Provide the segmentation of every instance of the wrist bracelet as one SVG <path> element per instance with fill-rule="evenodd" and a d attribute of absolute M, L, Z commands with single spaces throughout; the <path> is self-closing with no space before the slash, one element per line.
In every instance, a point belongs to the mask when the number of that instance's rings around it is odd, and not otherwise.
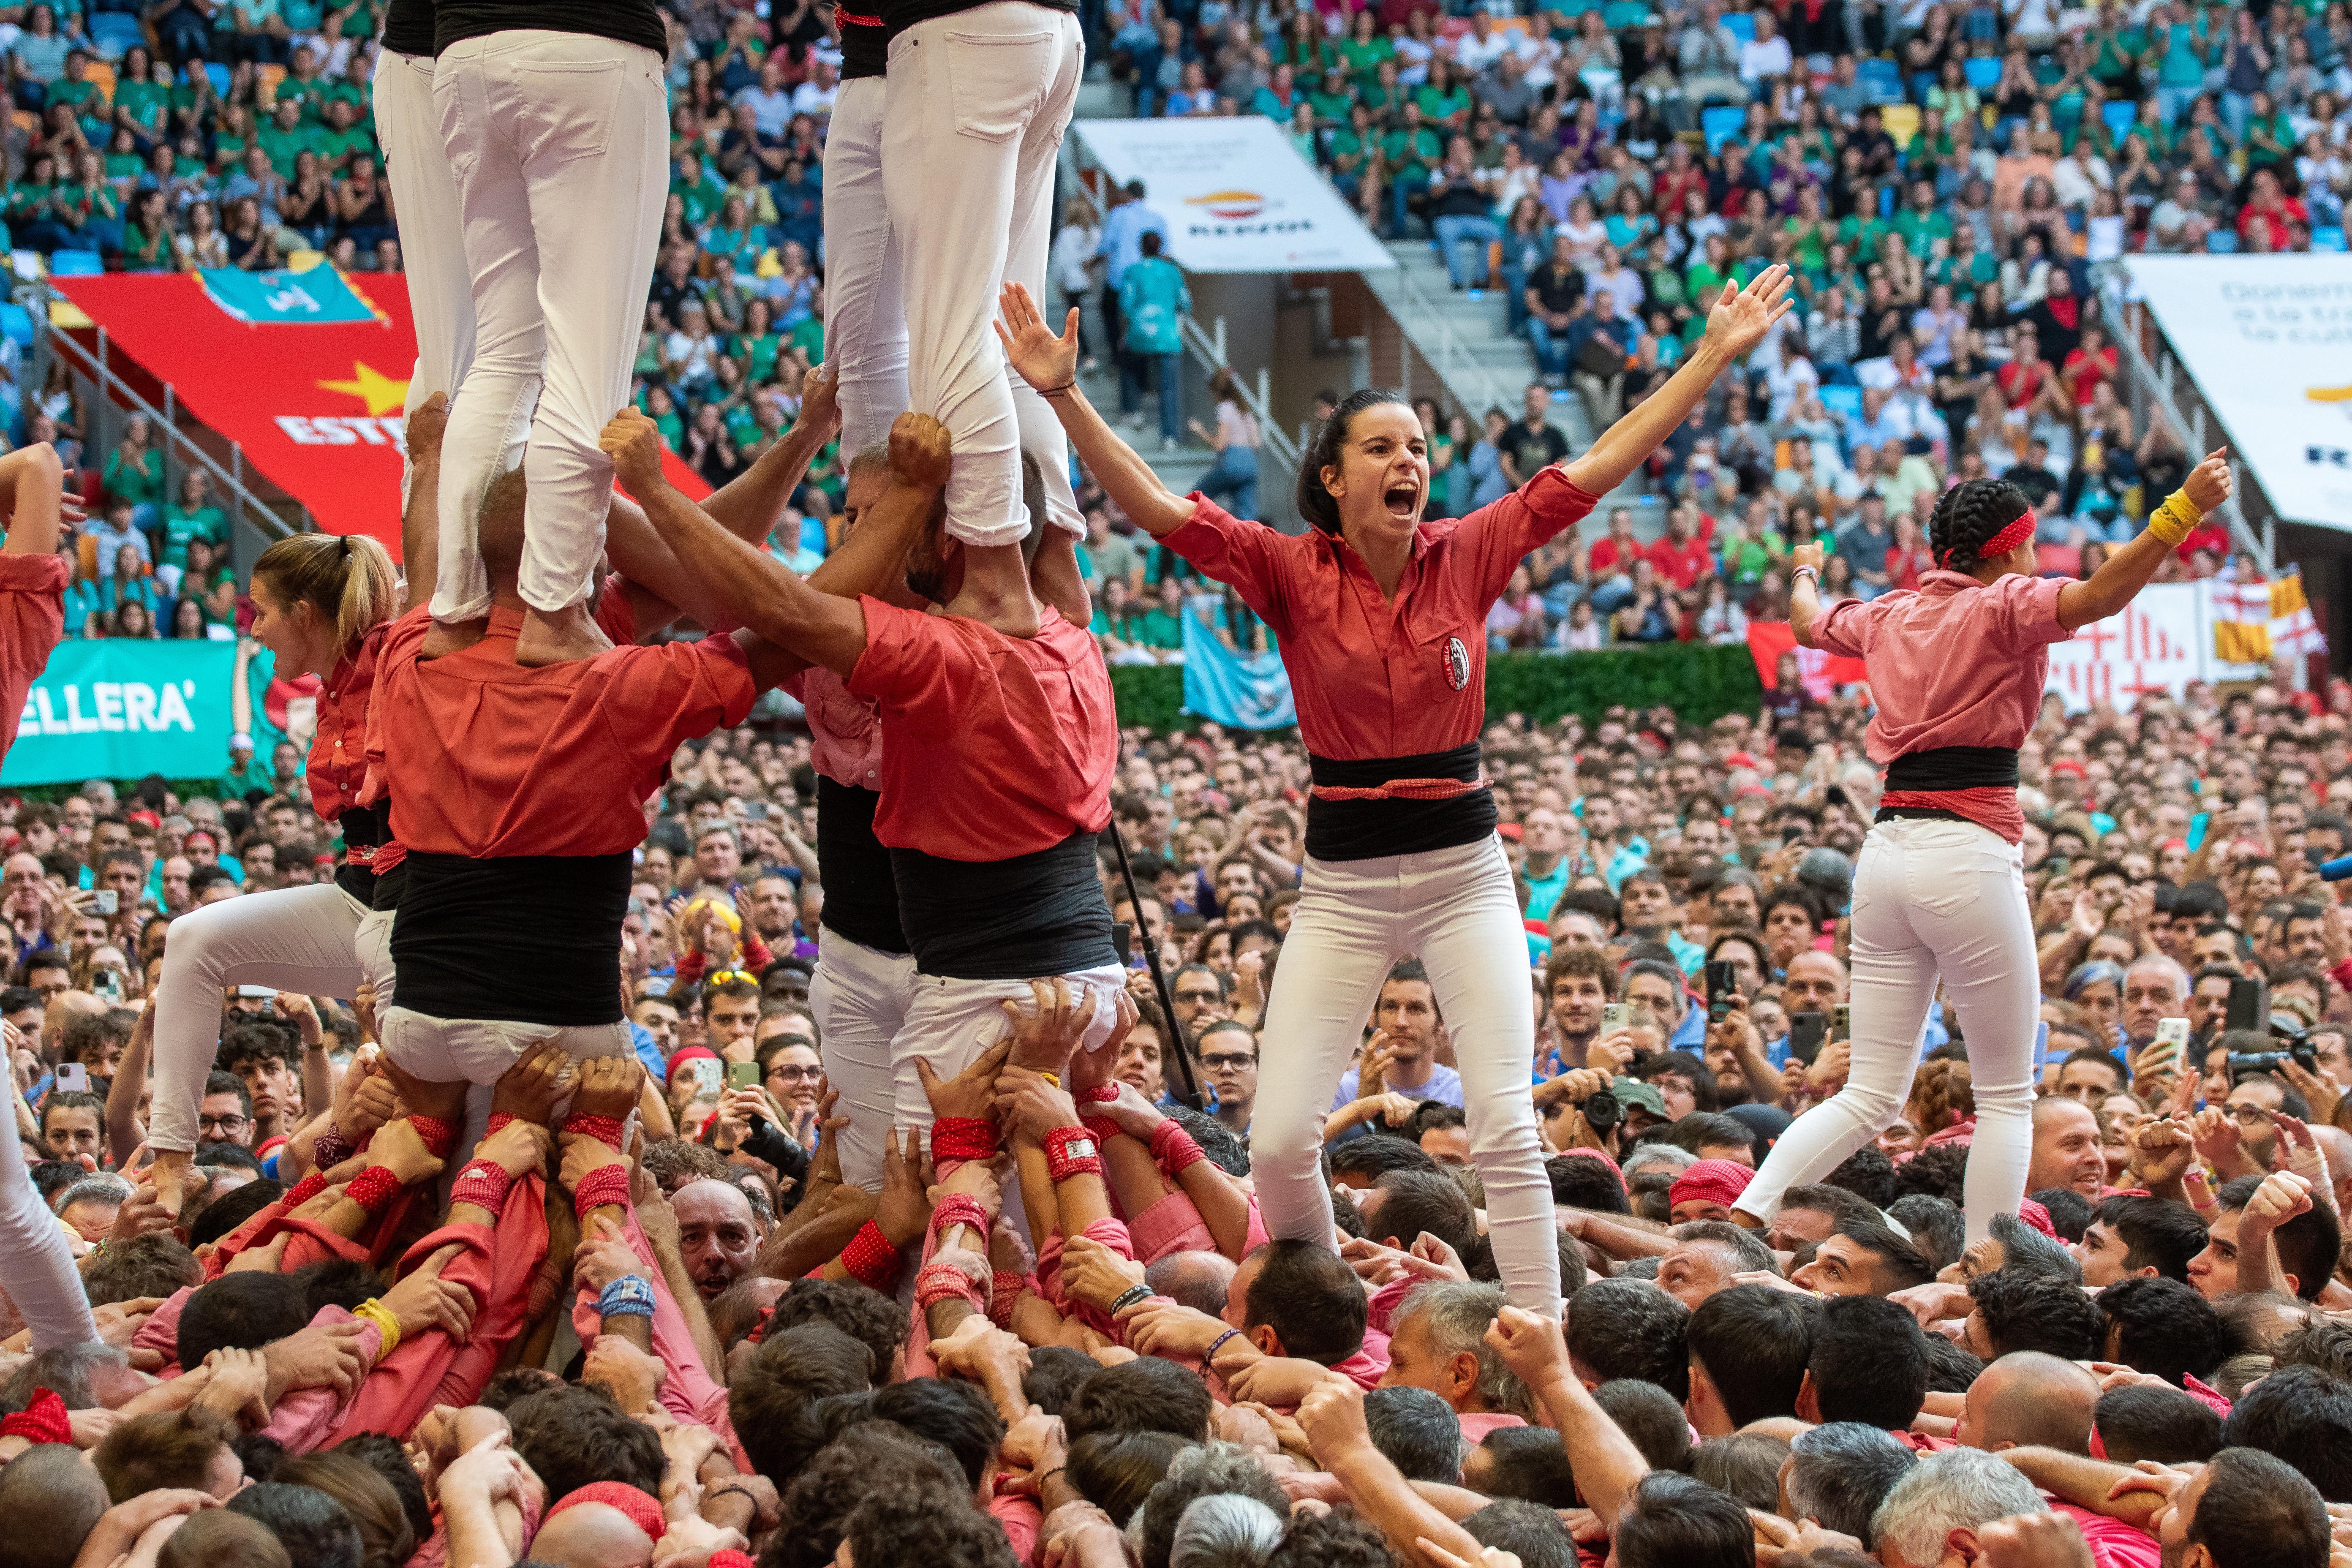
<path fill-rule="evenodd" d="M 1080 1116 L 1081 1125 L 1094 1140 L 1097 1150 L 1108 1148 L 1114 1139 L 1121 1135 L 1121 1130 L 1110 1118 L 1097 1114 Z"/>
<path fill-rule="evenodd" d="M 1114 1103 L 1119 1099 L 1116 1081 L 1097 1085 L 1075 1097 L 1078 1104 L 1097 1103 Z"/>
<path fill-rule="evenodd" d="M 1113 1300 L 1106 1310 L 1113 1317 L 1128 1308 L 1151 1298 L 1155 1293 L 1148 1284 L 1139 1283 L 1121 1292 Z"/>
<path fill-rule="evenodd" d="M 1211 1344 L 1203 1353 L 1202 1360 L 1204 1367 L 1213 1362 L 1214 1356 L 1222 1346 L 1230 1340 L 1240 1335 L 1242 1331 L 1237 1329 L 1228 1328 L 1213 1341 Z"/>
<path fill-rule="evenodd" d="M 1035 1075 L 1052 1087 L 1057 1089 L 1062 1088 L 1061 1079 L 1058 1072 L 1041 1070 Z"/>
<path fill-rule="evenodd" d="M 401 1342 L 402 1331 L 396 1316 L 377 1299 L 370 1299 L 351 1311 L 353 1320 L 372 1322 L 379 1328 L 380 1343 L 376 1357 L 378 1363 L 390 1355 Z"/>
<path fill-rule="evenodd" d="M 860 1228 L 840 1257 L 844 1268 L 856 1280 L 886 1295 L 894 1290 L 900 1269 L 900 1251 L 871 1219 Z"/>
<path fill-rule="evenodd" d="M 466 1204 L 482 1208 L 496 1215 L 501 1211 L 514 1179 L 494 1160 L 479 1158 L 468 1163 L 451 1185 L 450 1205 Z"/>
<path fill-rule="evenodd" d="M 1042 1145 L 1048 1160 L 1051 1179 L 1057 1183 L 1079 1174 L 1101 1174 L 1102 1166 L 1094 1135 L 1083 1126 L 1054 1128 L 1045 1133 Z"/>
<path fill-rule="evenodd" d="M 454 1147 L 458 1131 L 456 1125 L 446 1120 L 412 1113 L 407 1119 L 426 1150 L 437 1159 L 446 1160 Z"/>
<path fill-rule="evenodd" d="M 585 1113 L 575 1112 L 566 1117 L 562 1131 L 591 1137 L 618 1150 L 622 1145 L 624 1122 L 620 1118 Z"/>
<path fill-rule="evenodd" d="M 629 1182 L 627 1166 L 615 1163 L 602 1166 L 582 1178 L 573 1190 L 574 1210 L 583 1217 L 595 1208 L 609 1205 L 626 1206 L 629 1200 Z"/>
<path fill-rule="evenodd" d="M 942 1117 L 935 1121 L 931 1142 L 935 1163 L 953 1160 L 991 1159 L 998 1152 L 998 1135 L 993 1122 L 984 1118 Z"/>
<path fill-rule="evenodd" d="M 656 1300 L 653 1289 L 648 1281 L 634 1273 L 616 1279 L 603 1288 L 598 1296 L 598 1310 L 601 1317 L 639 1316 L 650 1319 L 656 1314 Z"/>
<path fill-rule="evenodd" d="M 326 1189 L 329 1184 L 322 1170 L 313 1170 L 284 1195 L 285 1212 L 290 1213 L 299 1209 Z"/>
<path fill-rule="evenodd" d="M 1001 1328 L 1010 1328 L 1013 1311 L 1027 1283 L 1026 1276 L 1016 1271 L 996 1270 L 992 1275 L 988 1314 L 992 1323 Z"/>
<path fill-rule="evenodd" d="M 955 1226 L 966 1226 L 978 1231 L 985 1237 L 990 1231 L 990 1224 L 984 1209 L 977 1199 L 968 1194 L 953 1194 L 942 1199 L 933 1211 L 929 1227 L 931 1235 L 938 1236 Z"/>
<path fill-rule="evenodd" d="M 1810 564 L 1801 564 L 1791 570 L 1791 582 L 1810 579 L 1819 583 L 1819 570 Z"/>
<path fill-rule="evenodd" d="M 1155 1162 L 1165 1174 L 1173 1177 L 1206 1157 L 1197 1142 L 1182 1126 L 1171 1117 L 1161 1121 L 1153 1131 L 1150 1147 Z"/>
<path fill-rule="evenodd" d="M 920 1268 L 917 1277 L 914 1301 L 917 1310 L 921 1313 L 940 1300 L 958 1300 L 967 1302 L 977 1311 L 985 1311 L 986 1303 L 980 1289 L 965 1272 L 951 1262 L 936 1259 Z"/>
<path fill-rule="evenodd" d="M 388 1167 L 378 1165 L 364 1170 L 344 1188 L 344 1197 L 357 1204 L 372 1217 L 378 1215 L 404 1188 L 396 1173 Z"/>

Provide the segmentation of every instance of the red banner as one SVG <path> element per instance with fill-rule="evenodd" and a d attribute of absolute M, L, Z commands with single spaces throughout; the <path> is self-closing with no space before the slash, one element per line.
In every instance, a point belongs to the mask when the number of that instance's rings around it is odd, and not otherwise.
<path fill-rule="evenodd" d="M 350 274 L 346 281 L 377 310 L 378 321 L 337 323 L 247 323 L 219 309 L 194 275 L 121 275 L 56 278 L 54 284 L 108 333 L 109 355 L 119 374 L 125 355 L 160 382 L 172 384 L 180 407 L 242 448 L 244 462 L 305 506 L 321 531 L 371 534 L 399 553 L 404 403 L 416 351 L 405 279 L 396 274 Z M 699 500 L 709 489 L 672 453 L 666 469 L 678 489 Z"/>
<path fill-rule="evenodd" d="M 1783 655 L 1795 654 L 1801 679 L 1807 692 L 1817 700 L 1828 700 L 1837 688 L 1868 680 L 1864 660 L 1799 646 L 1790 622 L 1749 621 L 1746 638 L 1762 685 L 1768 690 L 1778 689 L 1779 664 Z"/>

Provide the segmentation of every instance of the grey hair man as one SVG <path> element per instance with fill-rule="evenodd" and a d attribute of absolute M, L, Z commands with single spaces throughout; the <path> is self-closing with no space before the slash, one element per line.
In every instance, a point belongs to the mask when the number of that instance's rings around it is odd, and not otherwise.
<path fill-rule="evenodd" d="M 1974 1561 L 1979 1531 L 1999 1519 L 2045 1512 L 2048 1508 L 2036 1487 L 2015 1468 L 1991 1454 L 1970 1448 L 1956 1448 L 1930 1455 L 1918 1461 L 1890 1490 L 1871 1519 L 1879 1557 L 1886 1568 L 1942 1568 L 1942 1564 Z"/>
<path fill-rule="evenodd" d="M 1393 1317 L 1389 1364 L 1380 1385 L 1423 1388 L 1441 1397 L 1459 1415 L 1500 1414 L 1532 1418 L 1533 1405 L 1528 1389 L 1486 1342 L 1486 1334 L 1506 1300 L 1499 1285 L 1471 1281 L 1433 1280 L 1412 1290 Z"/>
<path fill-rule="evenodd" d="M 1838 1421 L 1811 1428 L 1790 1439 L 1790 1454 L 1780 1471 L 1784 1514 L 1792 1519 L 1812 1519 L 1827 1530 L 1855 1537 L 1869 1550 L 1874 1542 L 1871 1521 L 1882 1503 L 1914 1466 L 1914 1454 L 1889 1433 L 1864 1423 Z"/>

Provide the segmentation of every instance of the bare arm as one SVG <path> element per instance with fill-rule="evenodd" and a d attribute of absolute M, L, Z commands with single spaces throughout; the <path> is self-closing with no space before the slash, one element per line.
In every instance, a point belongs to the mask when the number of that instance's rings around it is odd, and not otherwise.
<path fill-rule="evenodd" d="M 2002 1451 L 1997 1456 L 2011 1464 L 2041 1489 L 2078 1506 L 2147 1530 L 2167 1500 L 2167 1495 L 2156 1489 L 2126 1491 L 2119 1499 L 2108 1496 L 2117 1481 L 2144 1474 L 2129 1468 L 2048 1447 L 2019 1447 Z"/>
<path fill-rule="evenodd" d="M 1727 283 L 1710 313 L 1707 331 L 1698 349 L 1664 385 L 1601 435 L 1584 453 L 1565 467 L 1570 480 L 1588 494 L 1601 497 L 1616 489 L 1687 418 L 1722 372 L 1756 345 L 1769 327 L 1789 310 L 1789 268 L 1779 264 L 1763 270 L 1743 291 Z"/>
<path fill-rule="evenodd" d="M 1078 311 L 1073 308 L 1061 336 L 1052 333 L 1024 287 L 1012 283 L 1000 300 L 1004 321 L 993 324 L 1009 363 L 1052 406 L 1087 470 L 1128 516 L 1157 540 L 1182 526 L 1192 516 L 1192 504 L 1168 489 L 1150 465 L 1110 427 L 1075 384 L 1078 349 Z"/>
<path fill-rule="evenodd" d="M 1507 1306 L 1487 1331 L 1486 1341 L 1528 1385 L 1562 1438 L 1577 1488 L 1586 1502 L 1612 1530 L 1631 1506 L 1633 1495 L 1651 1467 L 1614 1422 L 1593 1400 L 1571 1369 L 1560 1323 Z"/>
<path fill-rule="evenodd" d="M 109 1147 L 125 1157 L 146 1140 L 138 1118 L 137 1108 L 147 1089 L 153 1029 L 154 1003 L 152 997 L 142 1009 L 110 1086 L 105 1110 Z"/>
<path fill-rule="evenodd" d="M 2057 607 L 2057 620 L 2070 631 L 2119 613 L 2153 577 L 2186 531 L 2230 496 L 2232 482 L 2224 447 L 2212 452 L 2192 470 L 2180 493 L 2197 517 L 2177 517 L 2178 532 L 2159 527 L 2158 519 L 2174 515 L 2169 501 L 2137 537 L 2114 552 L 2088 582 L 2067 582 L 2061 589 Z"/>
<path fill-rule="evenodd" d="M 46 442 L 19 448 L 0 458 L 0 500 L 9 513 L 5 552 L 21 555 L 55 555 L 63 523 L 64 469 L 53 447 Z"/>

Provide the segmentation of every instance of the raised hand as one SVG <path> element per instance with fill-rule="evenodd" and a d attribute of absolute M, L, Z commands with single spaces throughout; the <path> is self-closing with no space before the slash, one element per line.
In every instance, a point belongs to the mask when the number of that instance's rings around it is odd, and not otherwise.
<path fill-rule="evenodd" d="M 2193 468 L 2183 486 L 2189 501 L 2204 512 L 2210 512 L 2229 498 L 2233 489 L 2233 478 L 2228 461 L 2228 449 L 2225 446 L 2211 452 Z"/>
<path fill-rule="evenodd" d="M 889 460 L 894 474 L 904 482 L 936 490 L 946 486 L 951 468 L 952 444 L 946 427 L 929 415 L 908 412 L 898 415 L 893 423 L 888 438 Z"/>
<path fill-rule="evenodd" d="M 1728 280 L 1709 313 L 1706 341 L 1717 344 L 1726 357 L 1738 358 L 1755 347 L 1772 325 L 1788 313 L 1794 302 L 1787 297 L 1790 282 L 1790 269 L 1786 264 L 1774 264 L 1757 276 L 1743 290 Z"/>
<path fill-rule="evenodd" d="M 1036 1006 L 1027 1013 L 1010 999 L 1000 1004 L 1012 1026 L 1013 1047 L 1007 1065 L 1034 1072 L 1059 1074 L 1066 1068 L 1072 1050 L 1083 1036 L 1091 1010 L 1087 986 L 1080 985 L 1074 999 L 1067 981 L 1059 978 L 1030 981 Z"/>
<path fill-rule="evenodd" d="M 1034 388 L 1042 391 L 1063 388 L 1074 382 L 1079 355 L 1079 310 L 1074 306 L 1068 313 L 1064 332 L 1057 337 L 1046 323 L 1034 299 L 1023 285 L 1012 282 L 1003 289 L 999 299 L 1003 321 L 992 324 L 1008 363 Z"/>
<path fill-rule="evenodd" d="M 994 1112 L 995 1081 L 1013 1050 L 1014 1037 L 1010 1035 L 984 1051 L 954 1078 L 941 1080 L 926 1059 L 919 1056 L 914 1059 L 918 1075 L 935 1118 L 992 1119 Z"/>
<path fill-rule="evenodd" d="M 583 1063 L 572 1109 L 578 1113 L 624 1119 L 636 1107 L 645 1076 L 644 1067 L 633 1057 L 595 1058 Z"/>
<path fill-rule="evenodd" d="M 1826 553 L 1823 546 L 1816 541 L 1795 545 L 1791 552 L 1791 569 L 1800 569 L 1810 566 L 1818 572 L 1823 568 Z"/>

